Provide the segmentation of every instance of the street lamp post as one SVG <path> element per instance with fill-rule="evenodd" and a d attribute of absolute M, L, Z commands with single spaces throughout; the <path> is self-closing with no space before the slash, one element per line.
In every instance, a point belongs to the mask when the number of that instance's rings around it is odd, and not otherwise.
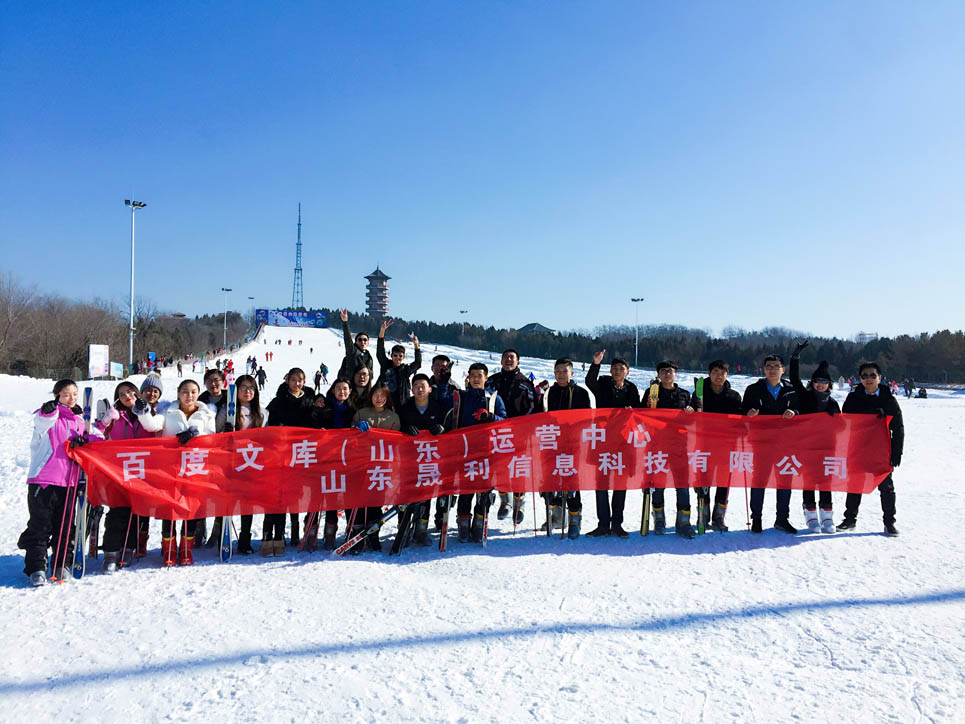
<path fill-rule="evenodd" d="M 125 205 L 131 208 L 131 257 L 130 280 L 130 315 L 129 338 L 129 349 L 128 370 L 130 371 L 133 365 L 133 349 L 135 329 L 134 324 L 134 250 L 135 228 L 135 210 L 147 207 L 147 203 L 134 200 L 125 200 Z"/>
<path fill-rule="evenodd" d="M 638 358 L 639 334 L 639 325 L 638 316 L 639 302 L 644 301 L 644 298 L 631 298 L 631 302 L 633 302 L 635 306 L 635 362 L 634 367 L 639 367 Z"/>
<path fill-rule="evenodd" d="M 460 315 L 463 315 L 461 337 L 464 337 L 465 327 L 465 315 L 467 315 L 469 310 L 459 310 Z"/>
<path fill-rule="evenodd" d="M 233 290 L 230 288 L 226 288 L 222 287 L 221 289 L 225 294 L 224 319 L 223 346 L 225 350 L 227 347 L 226 340 L 227 318 L 227 305 L 228 293 Z"/>

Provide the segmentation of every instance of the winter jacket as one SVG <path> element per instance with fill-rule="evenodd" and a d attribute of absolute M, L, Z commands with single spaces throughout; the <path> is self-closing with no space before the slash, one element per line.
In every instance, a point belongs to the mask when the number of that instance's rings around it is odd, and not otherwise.
<path fill-rule="evenodd" d="M 529 414 L 535 410 L 536 395 L 533 382 L 518 369 L 511 371 L 502 370 L 487 378 L 486 389 L 497 393 L 504 403 L 506 407 L 508 418 L 517 417 Z"/>
<path fill-rule="evenodd" d="M 892 418 L 889 428 L 891 435 L 891 465 L 896 468 L 900 463 L 903 451 L 904 429 L 901 410 L 895 397 L 884 384 L 880 384 L 877 395 L 870 395 L 860 386 L 848 394 L 843 406 L 843 413 L 868 414 L 878 414 L 879 409 Z"/>
<path fill-rule="evenodd" d="M 777 399 L 773 397 L 768 388 L 768 384 L 766 378 L 762 378 L 747 387 L 744 394 L 741 407 L 741 413 L 746 415 L 749 410 L 756 409 L 763 415 L 781 415 L 788 409 L 796 410 L 797 402 L 797 395 L 792 385 L 787 380 L 781 379 Z"/>
<path fill-rule="evenodd" d="M 330 430 L 349 428 L 356 411 L 348 402 L 339 403 L 329 394 L 325 399 L 327 405 L 323 408 L 313 406 L 311 410 L 311 420 L 308 426 L 313 428 Z"/>
<path fill-rule="evenodd" d="M 831 397 L 831 384 L 827 392 L 821 393 L 810 387 L 806 387 L 801 380 L 799 372 L 799 358 L 792 356 L 790 363 L 790 379 L 797 395 L 795 411 L 800 414 L 808 414 L 831 411 L 835 414 L 841 411 L 837 401 Z"/>
<path fill-rule="evenodd" d="M 367 350 L 363 351 L 358 348 L 354 343 L 347 321 L 342 322 L 345 353 L 337 378 L 340 379 L 351 380 L 356 369 L 363 364 L 368 368 L 373 379 L 374 379 L 374 367 L 371 353 Z"/>
<path fill-rule="evenodd" d="M 403 406 L 400 412 L 400 418 L 403 432 L 413 427 L 417 430 L 430 430 L 436 426 L 444 426 L 448 409 L 439 402 L 430 397 L 424 413 L 419 411 L 414 398 L 410 398 Z"/>
<path fill-rule="evenodd" d="M 181 410 L 179 405 L 173 404 L 168 407 L 164 414 L 164 423 L 161 436 L 168 437 L 176 435 L 191 428 L 195 428 L 199 435 L 215 434 L 215 416 L 209 407 L 199 402 L 197 410 L 189 417 Z"/>
<path fill-rule="evenodd" d="M 454 392 L 454 405 L 447 415 L 446 429 L 454 429 L 479 424 L 473 416 L 479 409 L 485 409 L 492 414 L 495 420 L 503 420 L 507 417 L 504 403 L 497 393 L 491 392 L 470 387 L 463 391 Z"/>
<path fill-rule="evenodd" d="M 51 485 L 66 487 L 73 484 L 77 481 L 78 470 L 75 463 L 65 453 L 65 442 L 73 438 L 84 434 L 84 420 L 78 406 L 73 409 L 59 403 L 54 411 L 48 415 L 39 410 L 35 411 L 34 426 L 30 447 L 31 456 L 26 483 L 28 484 Z M 93 439 L 102 439 L 102 433 L 97 428 L 92 426 L 89 437 Z"/>
<path fill-rule="evenodd" d="M 690 405 L 692 394 L 675 383 L 671 389 L 666 389 L 662 385 L 658 385 L 658 393 L 656 409 L 676 409 L 681 410 Z M 649 402 L 649 395 L 646 395 L 642 402 L 642 406 L 648 406 Z"/>
<path fill-rule="evenodd" d="M 438 402 L 449 411 L 453 405 L 453 393 L 457 391 L 462 391 L 460 387 L 448 378 L 445 383 L 437 381 L 433 374 L 430 378 L 430 388 L 431 386 L 430 398 Z"/>
<path fill-rule="evenodd" d="M 567 386 L 563 387 L 558 384 L 552 384 L 542 399 L 545 411 L 551 411 L 575 409 L 589 409 L 593 407 L 589 392 L 584 388 L 571 380 Z"/>
<path fill-rule="evenodd" d="M 139 415 L 125 409 L 119 411 L 120 417 L 105 429 L 105 438 L 109 440 L 120 440 L 139 439 L 156 437 L 163 427 L 163 414 L 152 414 L 150 409 Z"/>
<path fill-rule="evenodd" d="M 585 381 L 587 386 L 594 395 L 597 408 L 610 408 L 641 407 L 640 394 L 636 386 L 626 378 L 621 388 L 616 387 L 611 376 L 607 375 L 598 378 L 600 365 L 592 363 L 586 375 Z"/>
<path fill-rule="evenodd" d="M 369 423 L 370 427 L 375 429 L 399 431 L 401 427 L 400 419 L 397 413 L 391 409 L 385 408 L 380 412 L 373 407 L 366 407 L 357 411 L 353 417 L 351 422 L 352 426 L 361 421 Z"/>
<path fill-rule="evenodd" d="M 720 392 L 715 394 L 708 378 L 703 381 L 703 396 L 702 411 L 705 412 L 741 415 L 741 397 L 739 393 L 731 389 L 729 381 L 725 381 Z M 690 406 L 697 410 L 700 404 L 695 390 L 691 397 Z"/>
<path fill-rule="evenodd" d="M 414 352 L 414 361 L 408 364 L 404 363 L 398 366 L 394 366 L 391 358 L 386 356 L 385 349 L 385 338 L 380 336 L 377 340 L 377 358 L 380 365 L 380 375 L 377 383 L 385 383 L 389 388 L 392 396 L 394 408 L 398 410 L 402 408 L 403 403 L 411 397 L 411 376 L 420 369 L 422 360 L 421 351 L 417 346 Z"/>
<path fill-rule="evenodd" d="M 286 383 L 283 383 L 279 388 L 275 398 L 270 401 L 267 407 L 269 415 L 267 426 L 313 427 L 312 417 L 315 395 L 311 387 L 302 387 L 303 394 L 297 398 L 292 395 Z"/>
<path fill-rule="evenodd" d="M 199 402 L 206 405 L 215 415 L 217 432 L 223 432 L 227 421 L 228 386 L 222 389 L 221 395 L 216 402 L 213 402 L 210 393 L 206 390 L 201 393 L 198 397 Z"/>

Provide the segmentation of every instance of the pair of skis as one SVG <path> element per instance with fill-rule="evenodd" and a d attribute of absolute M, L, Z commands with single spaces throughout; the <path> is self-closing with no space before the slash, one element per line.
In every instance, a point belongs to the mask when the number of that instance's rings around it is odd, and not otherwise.
<path fill-rule="evenodd" d="M 643 494 L 643 506 L 641 520 L 640 536 L 645 536 L 649 535 L 650 527 L 652 488 L 645 488 Z M 649 387 L 647 398 L 647 407 L 656 410 L 659 396 L 659 383 L 655 381 Z"/>
<path fill-rule="evenodd" d="M 221 533 L 220 560 L 227 563 L 231 558 L 232 553 L 231 536 L 232 519 L 231 516 L 221 516 Z M 226 416 L 229 422 L 231 422 L 233 429 L 237 430 L 238 416 L 237 393 L 236 385 L 232 383 L 228 387 L 228 396 Z"/>
<path fill-rule="evenodd" d="M 87 479 L 85 471 L 81 469 L 77 484 L 75 496 L 76 512 L 76 526 L 72 574 L 73 578 L 78 580 L 84 577 L 85 571 L 86 552 L 85 547 L 88 524 L 88 507 L 86 492 Z M 85 387 L 83 395 L 83 405 L 84 435 L 89 435 L 91 427 L 91 408 L 93 391 L 91 387 Z"/>

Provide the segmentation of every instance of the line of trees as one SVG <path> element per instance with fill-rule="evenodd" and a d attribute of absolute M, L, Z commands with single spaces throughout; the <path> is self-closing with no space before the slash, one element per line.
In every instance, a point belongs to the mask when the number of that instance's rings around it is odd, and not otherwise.
<path fill-rule="evenodd" d="M 45 377 L 53 377 L 87 372 L 89 344 L 109 344 L 113 361 L 127 363 L 129 340 L 129 308 L 105 300 L 73 301 L 57 295 L 45 294 L 21 284 L 10 273 L 0 273 L 0 372 Z M 149 351 L 171 359 L 218 349 L 222 346 L 224 314 L 203 315 L 192 318 L 181 315 L 160 313 L 152 303 L 136 299 L 134 360 L 145 360 Z M 250 323 L 235 311 L 227 314 L 228 344 L 239 342 L 250 330 Z"/>

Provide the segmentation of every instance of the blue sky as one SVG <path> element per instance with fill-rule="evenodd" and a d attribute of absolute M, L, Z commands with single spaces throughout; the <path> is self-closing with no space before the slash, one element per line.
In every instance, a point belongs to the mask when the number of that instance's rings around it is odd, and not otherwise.
<path fill-rule="evenodd" d="M 364 277 L 378 264 L 391 276 L 391 311 L 407 318 L 458 320 L 463 308 L 474 322 L 514 327 L 536 320 L 560 330 L 634 321 L 633 296 L 644 296 L 639 321 L 706 327 L 783 325 L 819 334 L 910 333 L 962 327 L 965 211 L 965 3 L 613 2 L 167 3 L 147 5 L 124 3 L 8 3 L 0 29 L 0 268 L 43 290 L 128 303 L 130 215 L 122 201 L 132 196 L 149 204 L 137 217 L 136 292 L 164 310 L 196 314 L 223 308 L 222 285 L 234 288 L 229 307 L 284 306 L 291 300 L 297 203 L 301 201 L 305 300 L 307 305 L 364 307 Z"/>

